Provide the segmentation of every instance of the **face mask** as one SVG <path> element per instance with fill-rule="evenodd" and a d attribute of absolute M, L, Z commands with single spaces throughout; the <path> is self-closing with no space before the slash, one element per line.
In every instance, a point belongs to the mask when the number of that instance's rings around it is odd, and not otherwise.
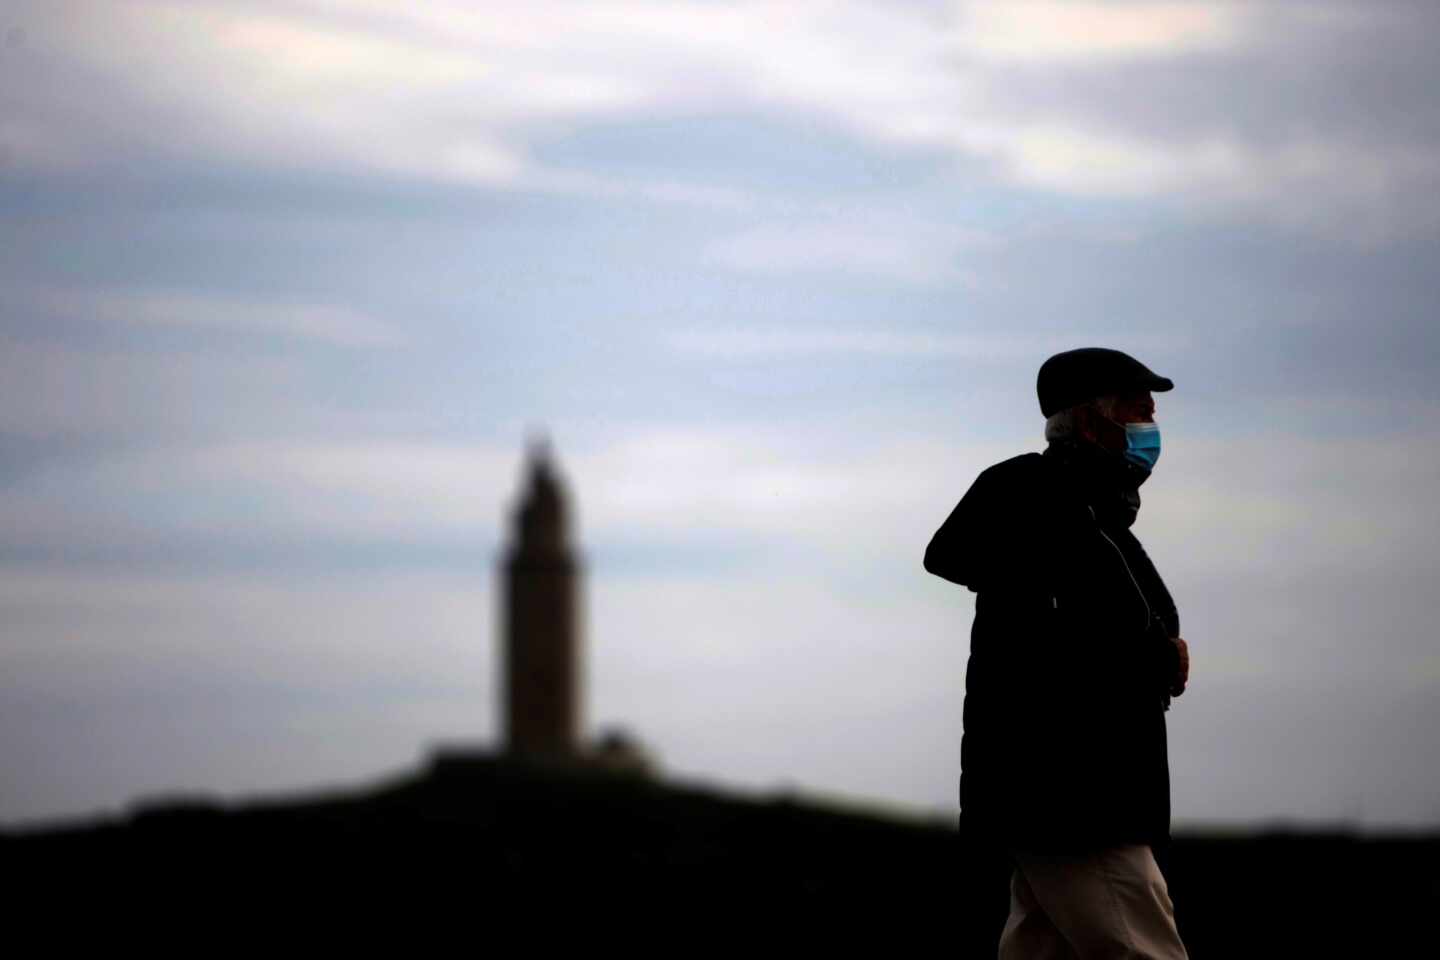
<path fill-rule="evenodd" d="M 1126 448 L 1122 455 L 1129 461 L 1148 470 L 1153 470 L 1159 458 L 1161 447 L 1160 431 L 1158 425 L 1152 422 L 1137 422 L 1124 424 L 1126 436 Z"/>

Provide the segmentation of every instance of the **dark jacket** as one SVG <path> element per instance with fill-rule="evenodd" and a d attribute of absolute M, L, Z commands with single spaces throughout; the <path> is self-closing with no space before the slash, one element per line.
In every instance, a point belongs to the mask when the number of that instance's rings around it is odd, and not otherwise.
<path fill-rule="evenodd" d="M 1131 485 L 1128 514 L 1105 452 L 1072 444 L 1055 444 L 1043 454 L 1025 454 L 985 469 L 932 538 L 924 559 L 925 570 L 977 592 L 964 700 L 960 797 L 963 835 L 1035 852 L 1082 850 L 1115 843 L 1163 843 L 1169 836 L 1170 803 L 1165 717 L 1167 688 L 1179 658 L 1169 638 L 1179 635 L 1178 615 L 1163 582 L 1129 527 L 1139 500 Z"/>

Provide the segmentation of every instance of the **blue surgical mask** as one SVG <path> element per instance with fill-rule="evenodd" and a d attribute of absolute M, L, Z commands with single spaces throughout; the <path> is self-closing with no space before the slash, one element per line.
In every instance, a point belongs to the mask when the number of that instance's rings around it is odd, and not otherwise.
<path fill-rule="evenodd" d="M 1153 470 L 1158 460 L 1161 449 L 1161 439 L 1159 426 L 1152 422 L 1136 422 L 1123 424 L 1126 435 L 1126 448 L 1123 454 L 1126 459 L 1148 470 Z"/>

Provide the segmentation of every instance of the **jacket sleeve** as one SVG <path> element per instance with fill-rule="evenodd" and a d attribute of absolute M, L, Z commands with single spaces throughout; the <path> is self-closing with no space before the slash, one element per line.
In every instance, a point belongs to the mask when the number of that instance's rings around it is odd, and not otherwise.
<path fill-rule="evenodd" d="M 970 577 L 967 573 L 961 548 L 967 511 L 966 503 L 963 498 L 951 512 L 939 529 L 934 533 L 925 551 L 923 565 L 927 572 L 957 584 L 968 585 Z"/>
<path fill-rule="evenodd" d="M 925 552 L 924 568 L 927 572 L 977 592 L 987 589 L 1035 588 L 1035 541 L 1030 532 L 1034 525 L 1033 504 L 1023 507 L 1018 503 L 1015 479 L 992 467 L 979 476 L 932 537 Z"/>

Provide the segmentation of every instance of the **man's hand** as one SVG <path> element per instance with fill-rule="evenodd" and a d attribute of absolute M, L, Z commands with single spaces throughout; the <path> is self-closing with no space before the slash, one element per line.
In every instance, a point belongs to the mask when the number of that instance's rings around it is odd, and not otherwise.
<path fill-rule="evenodd" d="M 1170 685 L 1169 692 L 1172 697 L 1178 697 L 1184 693 L 1188 681 L 1190 662 L 1187 643 L 1183 638 L 1175 637 L 1170 640 L 1176 646 L 1178 657 L 1176 673 Z"/>

